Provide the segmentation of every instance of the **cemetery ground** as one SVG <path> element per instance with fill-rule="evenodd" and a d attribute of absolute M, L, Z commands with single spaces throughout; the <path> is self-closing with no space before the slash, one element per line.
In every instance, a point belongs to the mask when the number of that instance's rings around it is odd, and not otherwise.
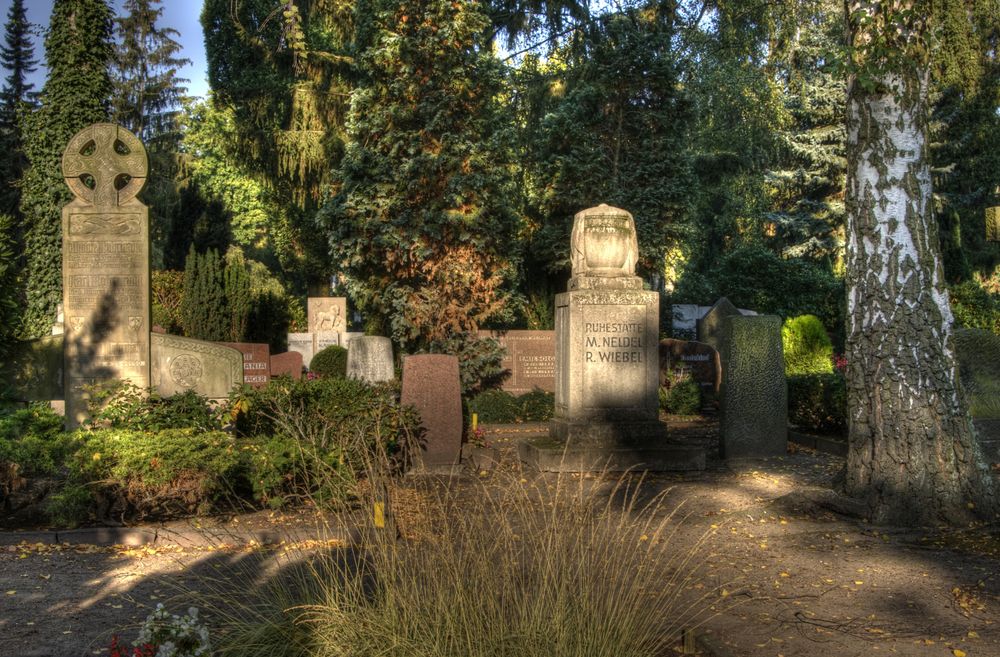
<path fill-rule="evenodd" d="M 712 457 L 705 473 L 663 474 L 647 477 L 641 489 L 644 500 L 662 492 L 661 516 L 676 509 L 676 532 L 636 538 L 635 550 L 646 549 L 648 541 L 666 541 L 667 553 L 693 556 L 681 565 L 680 598 L 674 605 L 681 627 L 697 627 L 699 653 L 717 656 L 785 656 L 894 654 L 920 656 L 1000 655 L 1000 541 L 986 526 L 930 531 L 871 526 L 851 516 L 829 491 L 843 459 L 793 445 L 786 457 L 727 465 Z M 158 534 L 156 543 L 132 546 L 92 544 L 96 535 L 64 533 L 60 544 L 40 533 L 26 536 L 4 531 L 0 551 L 0 655 L 71 657 L 106 654 L 113 631 L 131 641 L 141 620 L 160 602 L 178 610 L 205 603 L 205 594 L 227 588 L 234 602 L 248 599 L 306 556 L 348 550 L 364 530 L 337 516 L 329 519 L 341 532 L 312 531 L 312 514 L 259 512 L 251 515 L 164 526 L 139 528 L 126 535 Z M 461 478 L 408 477 L 396 483 L 391 495 L 392 515 L 402 542 L 424 541 L 440 529 L 431 501 L 448 488 L 457 499 L 468 501 L 504 486 L 534 487 L 555 496 L 557 488 L 581 486 L 601 494 L 612 494 L 617 476 L 537 474 L 521 467 L 516 458 L 516 441 L 545 430 L 542 424 L 488 427 L 487 436 L 501 451 L 501 464 L 492 472 L 465 471 Z M 673 435 L 711 448 L 717 441 L 716 426 L 709 419 L 671 424 Z M 669 587 L 650 580 L 644 595 L 669 595 Z M 693 609 L 705 613 L 682 620 L 682 614 Z"/>

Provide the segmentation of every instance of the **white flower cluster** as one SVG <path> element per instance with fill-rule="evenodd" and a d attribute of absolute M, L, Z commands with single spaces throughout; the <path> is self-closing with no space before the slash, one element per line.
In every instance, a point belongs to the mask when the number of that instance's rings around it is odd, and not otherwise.
<path fill-rule="evenodd" d="M 193 607 L 189 608 L 187 615 L 181 616 L 171 614 L 159 603 L 156 608 L 146 619 L 134 645 L 138 647 L 149 643 L 158 647 L 155 657 L 207 657 L 211 652 L 208 628 L 198 622 L 198 610 Z"/>

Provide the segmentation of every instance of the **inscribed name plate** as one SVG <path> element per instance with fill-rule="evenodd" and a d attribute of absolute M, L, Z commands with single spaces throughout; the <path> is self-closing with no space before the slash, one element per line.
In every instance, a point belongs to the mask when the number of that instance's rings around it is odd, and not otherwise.
<path fill-rule="evenodd" d="M 243 354 L 243 382 L 256 388 L 262 387 L 270 381 L 270 372 L 271 368 L 270 357 L 270 346 L 265 343 L 240 343 L 220 342 L 219 344 L 238 350 Z"/>
<path fill-rule="evenodd" d="M 505 355 L 501 363 L 502 368 L 510 371 L 510 376 L 502 383 L 502 389 L 516 395 L 527 393 L 537 388 L 549 392 L 555 392 L 555 330 L 525 330 L 491 331 L 479 331 L 480 338 L 491 338 L 497 340 L 501 346 L 505 348 Z"/>
<path fill-rule="evenodd" d="M 289 352 L 296 352 L 302 355 L 303 362 L 304 366 L 308 368 L 314 353 L 314 337 L 312 333 L 290 333 L 287 335 L 288 349 Z"/>
<path fill-rule="evenodd" d="M 64 179 L 77 197 L 62 209 L 63 299 L 65 322 L 65 356 L 67 417 L 71 427 L 86 418 L 86 385 L 115 379 L 126 380 L 144 389 L 150 384 L 150 363 L 149 234 L 148 209 L 135 197 L 145 180 L 147 165 L 145 151 L 140 141 L 125 129 L 113 124 L 95 124 L 83 130 L 71 139 L 64 153 L 62 164 Z M 119 180 L 129 180 L 123 187 L 118 186 Z"/>

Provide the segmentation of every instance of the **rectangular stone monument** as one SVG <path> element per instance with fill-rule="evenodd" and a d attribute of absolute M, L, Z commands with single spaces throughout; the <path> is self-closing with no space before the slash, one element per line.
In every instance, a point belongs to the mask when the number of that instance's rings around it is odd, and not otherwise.
<path fill-rule="evenodd" d="M 756 458 L 784 455 L 787 450 L 787 389 L 781 333 L 782 319 L 776 316 L 729 316 L 724 323 L 724 360 L 722 395 L 720 418 L 720 450 L 723 458 Z"/>
<path fill-rule="evenodd" d="M 527 393 L 537 388 L 549 392 L 555 392 L 555 331 L 531 330 L 484 331 L 479 332 L 480 337 L 496 339 L 506 350 L 506 355 L 501 364 L 505 370 L 509 370 L 511 374 L 502 384 L 502 389 L 516 395 Z"/>
<path fill-rule="evenodd" d="M 312 333 L 306 333 L 289 333 L 287 337 L 288 347 L 288 352 L 296 352 L 302 355 L 304 367 L 308 367 L 314 354 L 314 337 Z"/>
<path fill-rule="evenodd" d="M 307 302 L 308 331 L 313 333 L 328 332 L 345 332 L 347 327 L 346 322 L 347 313 L 346 308 L 346 297 L 308 297 Z"/>
<path fill-rule="evenodd" d="M 255 388 L 264 387 L 270 380 L 271 365 L 270 360 L 270 346 L 265 343 L 240 343 L 220 342 L 219 344 L 238 350 L 243 354 L 243 367 L 244 371 L 243 382 Z"/>
<path fill-rule="evenodd" d="M 289 376 L 294 380 L 299 380 L 302 374 L 303 362 L 302 354 L 297 352 L 286 352 L 271 356 L 270 361 L 271 368 L 270 373 L 272 378 L 285 375 Z"/>
<path fill-rule="evenodd" d="M 85 419 L 87 395 L 82 386 L 112 379 L 126 380 L 144 389 L 150 385 L 150 284 L 148 208 L 135 197 L 145 182 L 148 165 L 145 151 L 139 139 L 123 128 L 114 124 L 100 123 L 85 128 L 71 139 L 63 155 L 62 173 L 75 198 L 62 210 L 62 276 L 65 323 L 65 372 L 67 424 L 73 428 Z"/>
<path fill-rule="evenodd" d="M 658 419 L 658 361 L 659 293 L 644 290 L 642 280 L 633 274 L 638 253 L 634 219 L 626 211 L 604 205 L 578 213 L 574 219 L 571 249 L 573 277 L 569 280 L 568 291 L 556 296 L 556 343 L 555 416 L 550 424 L 550 441 L 523 441 L 520 446 L 522 458 L 545 470 L 703 469 L 705 452 L 666 444 L 666 427 Z"/>
<path fill-rule="evenodd" d="M 463 425 L 458 360 L 456 356 L 437 354 L 423 354 L 404 357 L 403 364 L 401 403 L 405 406 L 413 406 L 419 414 L 425 431 L 421 447 L 414 456 L 416 470 L 430 473 L 439 472 L 449 472 L 460 463 Z"/>

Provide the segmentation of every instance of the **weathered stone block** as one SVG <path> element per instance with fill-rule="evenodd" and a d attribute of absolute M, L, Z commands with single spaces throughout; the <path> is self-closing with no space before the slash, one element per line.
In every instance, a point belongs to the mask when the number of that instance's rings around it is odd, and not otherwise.
<path fill-rule="evenodd" d="M 395 375 L 394 371 L 393 350 L 391 341 L 388 337 L 378 336 L 360 336 L 352 339 L 348 347 L 346 374 L 348 378 L 352 378 L 371 383 L 378 383 L 392 380 Z"/>
<path fill-rule="evenodd" d="M 176 336 L 153 333 L 151 337 L 152 386 L 162 395 L 167 396 L 192 390 L 201 395 L 215 399 L 228 397 L 232 389 L 243 384 L 244 362 L 243 354 L 238 350 L 215 343 Z"/>
<path fill-rule="evenodd" d="M 454 356 L 438 354 L 407 355 L 403 361 L 401 404 L 415 407 L 419 414 L 425 431 L 421 447 L 414 456 L 417 470 L 437 467 L 459 465 L 461 454 L 462 422 L 461 395 L 458 358 Z"/>
<path fill-rule="evenodd" d="M 785 454 L 787 450 L 787 390 L 781 334 L 782 320 L 775 316 L 731 316 L 725 321 L 723 387 L 720 421 L 721 455 L 725 458 L 767 457 Z"/>

